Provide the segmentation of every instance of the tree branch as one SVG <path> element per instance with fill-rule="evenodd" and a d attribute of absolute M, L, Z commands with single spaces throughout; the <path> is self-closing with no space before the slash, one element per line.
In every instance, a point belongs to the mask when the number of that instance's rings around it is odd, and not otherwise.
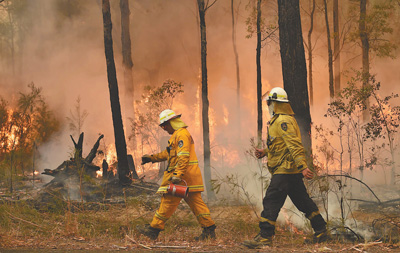
<path fill-rule="evenodd" d="M 207 2 L 207 6 L 206 6 L 204 11 L 206 11 L 215 4 L 218 0 L 213 0 L 215 1 L 211 4 L 209 5 Z"/>
<path fill-rule="evenodd" d="M 359 182 L 368 188 L 374 196 L 378 201 L 379 204 L 382 204 L 381 200 L 379 199 L 369 186 L 360 180 L 355 178 L 348 175 L 330 175 L 329 174 L 325 175 L 326 176 L 332 177 L 336 177 L 336 176 L 349 178 Z M 324 177 L 325 176 L 320 176 L 320 177 Z"/>

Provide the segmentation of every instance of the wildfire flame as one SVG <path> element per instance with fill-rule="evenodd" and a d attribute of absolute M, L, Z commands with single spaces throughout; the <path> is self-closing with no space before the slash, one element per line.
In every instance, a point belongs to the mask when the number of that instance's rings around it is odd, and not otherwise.
<path fill-rule="evenodd" d="M 97 170 L 96 173 L 96 178 L 100 178 L 104 175 L 103 174 L 102 170 Z"/>
<path fill-rule="evenodd" d="M 288 214 L 287 210 L 283 209 L 281 209 L 281 213 L 284 215 L 285 219 L 285 226 L 289 228 L 290 231 L 296 234 L 302 234 L 302 231 L 301 231 L 291 222 L 290 217 Z"/>
<path fill-rule="evenodd" d="M 228 108 L 224 105 L 223 106 L 223 115 L 224 113 L 223 120 L 225 125 L 228 125 L 229 123 L 229 112 Z"/>
<path fill-rule="evenodd" d="M 19 143 L 19 139 L 17 135 L 17 133 L 19 130 L 20 129 L 16 126 L 11 124 L 12 120 L 12 116 L 14 112 L 11 108 L 7 112 L 8 116 L 7 123 L 12 126 L 11 127 L 8 131 L 5 131 L 1 134 L 6 136 L 5 140 L 6 139 L 7 140 L 0 143 L 0 147 L 3 149 L 13 149 Z"/>

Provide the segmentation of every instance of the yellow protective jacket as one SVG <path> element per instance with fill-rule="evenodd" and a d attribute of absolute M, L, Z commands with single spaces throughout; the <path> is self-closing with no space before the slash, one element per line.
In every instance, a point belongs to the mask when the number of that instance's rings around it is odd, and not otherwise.
<path fill-rule="evenodd" d="M 168 161 L 168 165 L 166 170 L 164 173 L 161 185 L 157 192 L 158 193 L 166 193 L 168 185 L 170 184 L 170 179 L 172 176 L 176 176 L 186 181 L 187 185 L 189 188 L 189 192 L 199 192 L 204 191 L 204 187 L 201 172 L 198 164 L 198 160 L 195 152 L 194 141 L 185 126 L 176 130 L 169 139 L 167 148 L 161 152 L 150 156 L 152 162 Z M 185 185 L 185 183 L 181 181 L 180 185 Z"/>
<path fill-rule="evenodd" d="M 275 116 L 270 120 L 268 129 L 267 150 L 266 148 L 268 160 L 267 162 L 268 168 L 271 174 L 296 174 L 300 173 L 308 167 L 306 162 L 304 148 L 302 144 L 300 131 L 296 120 L 293 115 L 294 114 L 289 103 L 277 103 L 275 106 Z"/>

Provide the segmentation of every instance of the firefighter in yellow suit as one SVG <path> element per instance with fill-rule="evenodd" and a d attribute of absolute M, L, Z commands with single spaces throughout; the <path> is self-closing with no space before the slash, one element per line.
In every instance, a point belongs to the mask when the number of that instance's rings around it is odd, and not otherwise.
<path fill-rule="evenodd" d="M 142 227 L 138 228 L 139 232 L 154 240 L 158 237 L 159 232 L 163 230 L 166 222 L 172 215 L 175 211 L 182 198 L 167 194 L 167 188 L 170 183 L 183 185 L 187 185 L 189 189 L 189 194 L 184 199 L 187 203 L 196 217 L 203 229 L 202 234 L 194 239 L 199 240 L 214 239 L 216 226 L 210 215 L 210 211 L 202 199 L 201 194 L 204 189 L 202 177 L 195 151 L 194 142 L 192 137 L 187 129 L 187 125 L 181 120 L 180 115 L 176 115 L 174 111 L 167 109 L 160 113 L 160 126 L 171 135 L 166 149 L 160 153 L 142 156 L 142 163 L 168 161 L 168 165 L 163 177 L 162 182 L 157 192 L 163 194 L 159 208 L 156 212 L 151 223 Z"/>
<path fill-rule="evenodd" d="M 271 118 L 268 129 L 267 149 L 256 149 L 255 154 L 258 159 L 267 156 L 268 160 L 267 163 L 268 169 L 272 176 L 270 184 L 263 200 L 263 209 L 259 223 L 260 233 L 252 240 L 243 241 L 243 245 L 249 248 L 257 248 L 268 245 L 272 245 L 272 239 L 275 233 L 275 224 L 280 210 L 288 195 L 293 203 L 310 221 L 315 233 L 313 238 L 305 242 L 319 243 L 328 240 L 329 236 L 326 227 L 326 223 L 319 211 L 317 206 L 309 196 L 303 181 L 303 177 L 310 179 L 313 177 L 313 173 L 307 166 L 304 149 L 301 140 L 300 130 L 291 107 L 285 90 L 279 87 L 275 87 L 268 94 L 267 101 L 268 107 Z"/>

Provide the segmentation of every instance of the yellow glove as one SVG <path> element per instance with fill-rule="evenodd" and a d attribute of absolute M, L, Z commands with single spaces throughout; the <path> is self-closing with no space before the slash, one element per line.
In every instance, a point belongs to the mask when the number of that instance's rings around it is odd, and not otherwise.
<path fill-rule="evenodd" d="M 181 178 L 176 176 L 174 176 L 171 178 L 171 182 L 174 184 L 178 184 L 181 180 Z"/>

